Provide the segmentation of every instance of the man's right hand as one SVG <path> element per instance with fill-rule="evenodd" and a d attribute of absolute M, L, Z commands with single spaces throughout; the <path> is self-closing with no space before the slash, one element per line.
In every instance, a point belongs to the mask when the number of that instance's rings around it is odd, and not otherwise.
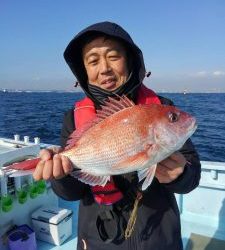
<path fill-rule="evenodd" d="M 40 156 L 41 160 L 37 165 L 33 174 L 33 178 L 37 181 L 42 179 L 47 180 L 49 180 L 53 178 L 58 179 L 59 179 L 67 175 L 71 172 L 73 168 L 71 163 L 69 159 L 66 157 L 59 154 L 62 150 L 61 148 L 55 148 L 51 149 L 44 149 L 40 151 Z"/>

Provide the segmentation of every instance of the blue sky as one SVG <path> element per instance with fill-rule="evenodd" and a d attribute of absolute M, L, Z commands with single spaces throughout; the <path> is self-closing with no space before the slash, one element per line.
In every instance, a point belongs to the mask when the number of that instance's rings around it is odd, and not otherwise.
<path fill-rule="evenodd" d="M 153 1 L 149 0 L 140 1 L 128 0 L 99 1 L 53 0 L 22 0 L 18 1 L 12 0 L 0 0 L 0 29 L 1 33 L 0 46 L 0 88 L 15 89 L 46 90 L 72 90 L 75 79 L 63 59 L 63 52 L 68 43 L 76 33 L 87 26 L 96 22 L 108 20 L 118 23 L 128 31 L 137 45 L 143 50 L 146 68 L 152 72 L 152 76 L 145 80 L 146 84 L 156 91 L 181 91 L 185 90 L 197 92 L 214 91 L 225 91 L 225 1 L 221 0 L 172 0 L 168 1 L 164 0 Z"/>

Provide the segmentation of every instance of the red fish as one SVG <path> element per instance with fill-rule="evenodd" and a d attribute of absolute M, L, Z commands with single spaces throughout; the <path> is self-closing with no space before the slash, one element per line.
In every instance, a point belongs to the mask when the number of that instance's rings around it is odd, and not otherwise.
<path fill-rule="evenodd" d="M 142 187 L 144 191 L 151 183 L 155 173 L 157 163 L 163 160 L 182 147 L 186 140 L 193 134 L 197 127 L 195 118 L 175 107 L 155 104 L 147 105 L 136 105 L 126 97 L 122 97 L 117 100 L 112 98 L 98 111 L 95 119 L 81 130 L 76 130 L 72 133 L 71 138 L 68 142 L 69 144 L 61 154 L 69 158 L 76 170 L 71 173 L 71 175 L 83 182 L 92 186 L 97 185 L 105 186 L 111 175 L 117 175 L 135 171 L 138 171 L 139 182 L 145 178 Z M 8 167 L 8 169 L 20 169 L 24 168 L 18 163 Z"/>

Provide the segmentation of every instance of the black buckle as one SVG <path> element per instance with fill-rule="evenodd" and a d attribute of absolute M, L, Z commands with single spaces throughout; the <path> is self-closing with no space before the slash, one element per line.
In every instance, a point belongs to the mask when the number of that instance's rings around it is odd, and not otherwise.
<path fill-rule="evenodd" d="M 96 224 L 99 234 L 100 238 L 106 243 L 109 243 L 113 241 L 121 238 L 121 227 L 118 215 L 112 210 L 107 209 L 100 212 L 97 218 Z"/>

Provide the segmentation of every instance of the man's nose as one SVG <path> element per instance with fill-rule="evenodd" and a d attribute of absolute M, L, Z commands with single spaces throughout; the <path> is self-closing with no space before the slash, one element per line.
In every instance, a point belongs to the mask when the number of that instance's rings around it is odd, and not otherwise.
<path fill-rule="evenodd" d="M 100 63 L 100 72 L 101 74 L 105 74 L 111 71 L 111 67 L 109 61 L 108 63 L 107 59 L 102 59 Z"/>

